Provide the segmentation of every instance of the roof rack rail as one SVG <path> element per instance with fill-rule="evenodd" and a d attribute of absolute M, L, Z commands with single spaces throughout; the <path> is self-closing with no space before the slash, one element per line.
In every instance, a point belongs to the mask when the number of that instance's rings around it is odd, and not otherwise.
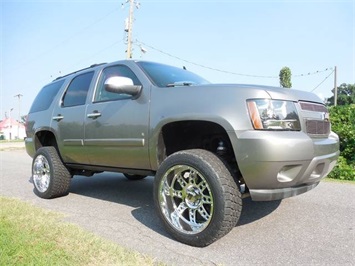
<path fill-rule="evenodd" d="M 62 76 L 60 76 L 53 80 L 54 81 L 55 81 L 68 76 L 79 72 L 85 70 L 96 67 L 101 65 L 108 64 L 106 63 L 97 63 L 99 64 L 94 64 L 89 66 L 89 67 L 84 68 L 70 73 Z"/>

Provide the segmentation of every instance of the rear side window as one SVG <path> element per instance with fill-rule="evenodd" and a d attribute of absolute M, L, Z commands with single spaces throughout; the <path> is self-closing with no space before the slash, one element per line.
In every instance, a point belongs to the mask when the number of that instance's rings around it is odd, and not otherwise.
<path fill-rule="evenodd" d="M 67 107 L 81 105 L 85 104 L 87 96 L 88 91 L 94 74 L 94 72 L 89 72 L 84 74 L 76 76 L 71 82 L 64 96 L 62 106 Z"/>
<path fill-rule="evenodd" d="M 56 82 L 48 85 L 42 88 L 42 89 L 37 96 L 34 101 L 29 112 L 30 113 L 32 113 L 47 110 L 53 101 L 57 93 L 65 81 L 63 80 Z"/>

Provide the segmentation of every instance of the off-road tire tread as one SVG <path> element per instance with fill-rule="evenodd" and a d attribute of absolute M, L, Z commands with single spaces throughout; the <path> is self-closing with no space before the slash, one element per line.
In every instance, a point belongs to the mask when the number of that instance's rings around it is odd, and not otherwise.
<path fill-rule="evenodd" d="M 207 246 L 219 239 L 231 231 L 236 225 L 240 216 L 242 208 L 242 203 L 241 194 L 235 181 L 232 175 L 220 158 L 211 152 L 199 149 L 180 151 L 173 154 L 166 159 L 158 170 L 154 184 L 154 198 L 157 210 L 167 229 L 173 236 L 175 238 L 181 242 L 194 246 L 202 247 Z M 208 167 L 209 171 L 212 171 L 221 187 L 223 195 L 214 195 L 215 200 L 223 200 L 224 204 L 224 210 L 215 210 L 214 215 L 219 215 L 224 217 L 217 217 L 217 219 L 222 219 L 220 223 L 213 224 L 208 231 L 208 234 L 204 233 L 207 229 L 194 236 L 184 235 L 177 231 L 172 229 L 161 213 L 158 198 L 159 179 L 164 175 L 165 171 L 171 167 L 171 165 L 178 164 L 178 161 L 186 157 L 192 159 L 194 163 L 200 164 L 200 168 Z M 218 214 L 215 211 L 219 211 Z M 193 167 L 197 166 L 191 165 Z"/>
<path fill-rule="evenodd" d="M 42 147 L 37 150 L 35 157 L 39 154 L 44 155 L 50 164 L 51 178 L 49 187 L 47 191 L 43 193 L 36 191 L 39 196 L 43 198 L 49 199 L 64 196 L 68 194 L 69 189 L 72 176 L 67 168 L 63 163 L 55 147 L 51 146 Z"/>

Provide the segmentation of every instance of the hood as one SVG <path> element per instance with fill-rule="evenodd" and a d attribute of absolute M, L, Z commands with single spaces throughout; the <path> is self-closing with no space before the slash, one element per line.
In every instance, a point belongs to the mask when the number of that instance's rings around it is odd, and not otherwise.
<path fill-rule="evenodd" d="M 256 90 L 263 91 L 267 93 L 271 99 L 279 100 L 300 101 L 316 102 L 317 103 L 323 104 L 323 101 L 315 94 L 310 92 L 297 90 L 293 89 L 284 88 L 268 86 L 257 85 L 241 84 L 209 84 L 207 85 L 203 85 L 203 87 L 208 88 L 215 88 L 219 90 L 228 89 L 239 90 L 243 91 L 250 90 L 254 91 Z"/>

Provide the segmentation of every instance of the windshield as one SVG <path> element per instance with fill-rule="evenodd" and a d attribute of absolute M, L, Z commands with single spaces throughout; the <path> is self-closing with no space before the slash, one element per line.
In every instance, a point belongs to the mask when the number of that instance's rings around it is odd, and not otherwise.
<path fill-rule="evenodd" d="M 185 69 L 156 63 L 148 62 L 136 62 L 143 70 L 148 76 L 155 85 L 159 87 L 165 87 L 186 86 L 199 85 L 204 84 L 208 84 L 209 82 L 197 75 Z"/>

